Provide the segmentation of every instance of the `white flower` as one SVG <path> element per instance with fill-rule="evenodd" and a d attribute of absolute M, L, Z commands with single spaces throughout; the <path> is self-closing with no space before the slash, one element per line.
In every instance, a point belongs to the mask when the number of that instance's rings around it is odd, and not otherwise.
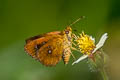
<path fill-rule="evenodd" d="M 93 54 L 104 45 L 105 42 L 108 37 L 107 33 L 103 34 L 98 43 L 96 46 L 97 47 L 93 49 L 95 50 L 92 51 L 92 55 Z M 79 58 L 79 59 L 72 63 L 72 65 L 73 65 L 87 58 L 88 58 L 89 55 L 84 54 L 84 55 Z M 93 41 L 93 38 L 92 39 Z M 95 41 L 95 40 L 94 39 L 94 41 Z"/>

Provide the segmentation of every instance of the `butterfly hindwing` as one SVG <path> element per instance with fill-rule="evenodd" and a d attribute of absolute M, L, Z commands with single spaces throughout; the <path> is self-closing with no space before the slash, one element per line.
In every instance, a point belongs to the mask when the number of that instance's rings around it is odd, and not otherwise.
<path fill-rule="evenodd" d="M 39 50 L 37 54 L 37 56 L 41 63 L 47 66 L 54 66 L 61 60 L 63 51 L 63 39 L 61 38 L 62 36 L 57 37 L 59 36 L 55 37 L 47 42 L 47 44 L 43 45 Z"/>

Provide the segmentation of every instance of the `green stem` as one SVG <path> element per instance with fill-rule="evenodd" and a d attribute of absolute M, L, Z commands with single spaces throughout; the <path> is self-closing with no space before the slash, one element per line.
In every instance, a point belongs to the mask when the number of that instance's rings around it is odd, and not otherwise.
<path fill-rule="evenodd" d="M 109 80 L 106 72 L 105 69 L 101 70 L 100 72 L 103 78 L 103 80 Z"/>

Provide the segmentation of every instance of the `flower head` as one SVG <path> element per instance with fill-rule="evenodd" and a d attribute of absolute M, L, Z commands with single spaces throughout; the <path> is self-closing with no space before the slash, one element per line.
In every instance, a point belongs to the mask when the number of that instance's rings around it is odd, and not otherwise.
<path fill-rule="evenodd" d="M 95 43 L 93 42 L 95 42 L 94 38 L 91 37 L 85 34 L 84 33 L 83 31 L 80 35 L 81 36 L 77 36 L 76 40 L 74 41 L 76 41 L 81 52 L 81 53 L 89 55 L 91 54 L 95 47 Z"/>

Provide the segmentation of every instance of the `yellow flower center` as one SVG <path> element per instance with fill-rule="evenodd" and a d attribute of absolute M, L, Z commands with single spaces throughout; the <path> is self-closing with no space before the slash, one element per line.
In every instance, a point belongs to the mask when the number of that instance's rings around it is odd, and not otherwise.
<path fill-rule="evenodd" d="M 89 36 L 84 34 L 84 32 L 82 32 L 79 37 L 78 35 L 76 40 L 75 38 L 75 42 L 76 41 L 81 52 L 81 53 L 89 55 L 90 54 L 91 54 L 95 47 L 94 40 L 91 40 L 93 39 Z"/>

